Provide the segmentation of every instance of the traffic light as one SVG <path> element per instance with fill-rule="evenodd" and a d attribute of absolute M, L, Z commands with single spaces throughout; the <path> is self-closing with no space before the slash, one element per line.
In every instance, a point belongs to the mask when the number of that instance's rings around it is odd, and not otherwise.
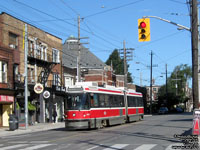
<path fill-rule="evenodd" d="M 148 18 L 141 18 L 143 19 L 138 19 L 138 32 L 139 42 L 151 41 L 150 40 L 150 19 Z"/>

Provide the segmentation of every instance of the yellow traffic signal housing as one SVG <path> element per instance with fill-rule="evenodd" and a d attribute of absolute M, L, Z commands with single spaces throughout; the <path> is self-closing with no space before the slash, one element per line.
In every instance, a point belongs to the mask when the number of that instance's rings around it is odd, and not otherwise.
<path fill-rule="evenodd" d="M 139 42 L 151 41 L 150 40 L 150 19 L 148 18 L 141 18 L 143 19 L 138 19 L 138 34 Z"/>

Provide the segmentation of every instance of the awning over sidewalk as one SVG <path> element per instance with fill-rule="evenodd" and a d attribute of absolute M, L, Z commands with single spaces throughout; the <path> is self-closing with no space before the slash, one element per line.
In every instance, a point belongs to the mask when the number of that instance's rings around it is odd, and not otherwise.
<path fill-rule="evenodd" d="M 0 95 L 0 103 L 10 103 L 14 102 L 14 96 L 2 95 Z"/>

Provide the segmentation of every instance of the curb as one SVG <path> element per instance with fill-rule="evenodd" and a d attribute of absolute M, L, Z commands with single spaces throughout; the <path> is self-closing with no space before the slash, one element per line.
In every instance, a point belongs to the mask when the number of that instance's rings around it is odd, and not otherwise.
<path fill-rule="evenodd" d="M 32 133 L 41 131 L 45 131 L 54 129 L 63 128 L 65 127 L 65 124 L 63 123 L 59 123 L 53 124 L 50 123 L 46 124 L 40 124 L 32 126 L 29 126 L 26 130 L 25 127 L 18 127 L 20 128 L 13 131 L 10 131 L 9 128 L 7 128 L 0 130 L 0 133 L 1 137 L 12 136 L 14 136 L 22 134 Z"/>

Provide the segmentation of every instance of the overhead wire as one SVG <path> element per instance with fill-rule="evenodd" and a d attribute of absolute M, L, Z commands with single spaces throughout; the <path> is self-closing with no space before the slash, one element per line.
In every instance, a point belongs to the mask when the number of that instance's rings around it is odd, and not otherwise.
<path fill-rule="evenodd" d="M 92 14 L 88 15 L 82 18 L 87 18 L 95 16 L 101 14 L 105 13 L 118 9 L 132 5 L 142 1 L 145 1 L 143 0 L 136 0 L 136 1 L 122 5 L 109 9 L 105 10 L 106 11 L 102 11 Z"/>
<path fill-rule="evenodd" d="M 76 60 L 77 57 L 68 53 L 66 53 L 62 50 L 60 50 L 62 53 L 68 56 L 71 56 L 68 58 L 73 58 L 71 61 L 73 62 L 77 62 L 73 60 L 75 59 Z M 14 28 L 15 29 L 19 30 L 19 31 L 23 32 L 23 30 L 12 25 L 10 25 L 6 23 L 0 21 L 0 23 Z M 86 64 L 88 63 L 82 60 L 79 61 L 84 64 L 84 63 Z M 0 27 L 1 30 L 8 32 L 8 30 L 6 30 Z M 27 35 L 36 36 L 32 34 L 29 33 L 31 32 L 26 32 L 29 34 Z M 22 38 L 23 38 L 23 35 L 17 35 Z M 49 44 L 47 44 L 51 47 L 53 47 L 53 45 Z M 20 53 L 22 53 L 21 50 Z"/>
<path fill-rule="evenodd" d="M 71 23 L 67 21 L 60 18 L 59 18 L 47 13 L 35 8 L 28 5 L 24 3 L 20 2 L 16 0 L 12 0 L 20 4 L 30 8 L 41 13 L 53 18 L 57 19 L 58 20 L 66 23 L 74 27 L 78 27 L 78 25 L 74 24 Z M 119 46 L 117 46 L 111 42 L 105 39 L 98 35 L 94 34 L 91 34 L 94 36 L 102 40 L 107 43 L 109 43 L 109 44 L 114 46 L 117 47 Z M 86 32 L 90 34 L 92 33 L 90 32 L 89 31 L 82 28 L 80 28 L 81 30 Z"/>

